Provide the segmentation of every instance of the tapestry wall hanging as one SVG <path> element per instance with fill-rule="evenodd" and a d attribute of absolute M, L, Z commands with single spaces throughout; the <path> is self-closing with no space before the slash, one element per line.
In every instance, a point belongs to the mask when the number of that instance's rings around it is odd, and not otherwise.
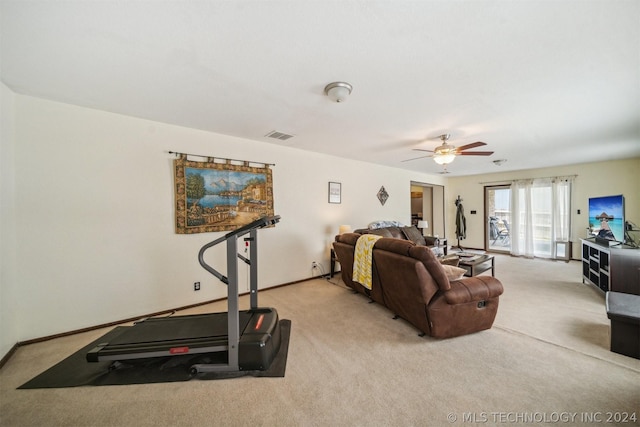
<path fill-rule="evenodd" d="M 226 158 L 223 164 L 210 157 L 207 161 L 190 161 L 185 154 L 174 160 L 175 177 L 176 229 L 177 234 L 187 234 L 208 232 L 231 231 L 265 216 L 274 216 L 273 197 L 272 170 L 267 163 L 259 167 L 251 166 L 249 161 L 236 164 Z"/>

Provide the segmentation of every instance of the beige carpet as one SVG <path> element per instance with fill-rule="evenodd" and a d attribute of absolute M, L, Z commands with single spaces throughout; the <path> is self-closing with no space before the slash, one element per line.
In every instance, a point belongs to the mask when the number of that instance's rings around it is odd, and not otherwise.
<path fill-rule="evenodd" d="M 101 330 L 22 347 L 0 371 L 0 426 L 233 426 L 252 425 L 277 426 L 385 426 L 502 425 L 639 425 L 639 422 L 607 423 L 607 413 L 634 413 L 640 418 L 640 361 L 608 351 L 609 325 L 601 292 L 581 283 L 581 264 L 498 256 L 496 274 L 506 289 L 492 330 L 444 341 L 418 337 L 416 330 L 402 320 L 391 320 L 392 313 L 345 289 L 336 275 L 332 282 L 317 280 L 261 292 L 260 304 L 277 308 L 281 318 L 292 319 L 292 332 L 285 378 L 248 378 L 163 384 L 32 390 L 15 390 L 20 385 L 108 331 Z M 224 310 L 224 303 L 217 303 L 181 314 Z"/>

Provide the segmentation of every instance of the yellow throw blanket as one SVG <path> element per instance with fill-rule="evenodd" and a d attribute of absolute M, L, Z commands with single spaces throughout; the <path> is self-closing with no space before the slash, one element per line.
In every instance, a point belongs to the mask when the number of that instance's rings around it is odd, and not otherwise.
<path fill-rule="evenodd" d="M 361 284 L 368 289 L 372 289 L 372 257 L 374 244 L 381 236 L 370 234 L 365 234 L 358 238 L 355 248 L 352 280 Z"/>

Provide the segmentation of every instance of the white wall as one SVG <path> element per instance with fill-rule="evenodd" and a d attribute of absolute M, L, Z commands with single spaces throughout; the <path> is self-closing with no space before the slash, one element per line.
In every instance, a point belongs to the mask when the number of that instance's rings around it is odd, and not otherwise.
<path fill-rule="evenodd" d="M 17 314 L 15 272 L 15 249 L 16 240 L 15 227 L 14 174 L 15 120 L 14 93 L 0 82 L 0 358 L 4 356 L 19 339 L 19 329 L 16 320 Z"/>
<path fill-rule="evenodd" d="M 463 199 L 467 228 L 467 238 L 461 242 L 462 247 L 477 248 L 484 248 L 485 219 L 484 214 L 484 186 L 505 183 L 515 179 L 535 178 L 572 175 L 577 175 L 572 191 L 572 223 L 573 259 L 580 259 L 580 239 L 586 237 L 586 229 L 588 225 L 588 199 L 592 197 L 621 194 L 625 195 L 625 207 L 626 219 L 640 225 L 640 157 L 626 160 L 601 162 L 540 169 L 472 176 L 450 178 L 447 185 L 448 195 L 446 202 L 448 206 L 448 234 L 450 244 L 455 244 L 455 199 L 459 194 Z M 477 210 L 477 215 L 471 215 L 470 210 Z M 582 214 L 576 214 L 579 209 Z"/>
<path fill-rule="evenodd" d="M 625 193 L 629 220 L 640 223 L 637 183 L 640 159 L 476 177 L 452 178 L 422 174 L 190 129 L 14 94 L 2 84 L 1 148 L 0 263 L 0 358 L 17 342 L 46 336 L 226 296 L 226 287 L 198 266 L 198 248 L 222 234 L 177 235 L 174 231 L 172 158 L 168 150 L 273 163 L 275 211 L 283 220 L 274 228 L 259 231 L 259 281 L 261 289 L 311 277 L 311 261 L 320 262 L 329 271 L 329 246 L 341 223 L 357 228 L 379 219 L 410 220 L 410 181 L 445 185 L 448 243 L 455 244 L 454 199 L 459 193 L 465 200 L 470 232 L 466 245 L 483 247 L 482 181 L 578 173 L 575 208 L 582 208 L 583 215 L 574 222 L 574 235 L 578 239 L 586 221 L 587 197 L 594 195 Z M 342 204 L 327 204 L 328 181 L 342 182 Z M 225 272 L 225 257 L 222 249 L 212 252 L 210 262 Z M 383 184 L 391 196 L 383 207 L 375 195 Z M 241 269 L 240 289 L 246 290 L 245 271 Z M 202 291 L 193 292 L 193 281 L 202 281 Z M 468 210 L 476 209 L 479 214 L 471 217 Z"/>
<path fill-rule="evenodd" d="M 15 181 L 15 216 L 3 214 L 1 355 L 17 342 L 227 296 L 225 286 L 201 268 L 196 259 L 201 246 L 223 234 L 175 235 L 172 156 L 168 150 L 273 163 L 275 213 L 283 217 L 277 227 L 259 231 L 259 285 L 263 288 L 312 277 L 311 262 L 316 260 L 329 272 L 329 246 L 341 223 L 357 228 L 379 219 L 410 220 L 410 180 L 444 185 L 442 177 L 421 174 L 165 124 L 10 93 L 15 102 L 15 138 L 2 139 L 3 154 L 15 148 L 15 167 L 3 168 L 2 202 L 13 199 L 10 182 Z M 342 182 L 342 204 L 328 204 L 328 181 Z M 224 247 L 212 249 L 209 262 L 225 273 Z M 391 197 L 382 207 L 376 194 L 383 184 Z M 15 229 L 14 246 L 4 244 L 4 232 Z M 246 290 L 246 270 L 242 266 L 240 288 Z M 194 281 L 202 282 L 202 291 L 193 292 Z M 3 124 L 14 120 L 3 113 Z M 14 262 L 6 272 L 5 264 Z"/>

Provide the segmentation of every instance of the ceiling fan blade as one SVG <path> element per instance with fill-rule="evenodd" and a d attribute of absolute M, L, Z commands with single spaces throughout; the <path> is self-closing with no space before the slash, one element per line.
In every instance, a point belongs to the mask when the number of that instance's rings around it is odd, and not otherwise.
<path fill-rule="evenodd" d="M 456 149 L 459 151 L 477 147 L 484 146 L 488 144 L 478 141 L 473 143 L 472 143 L 461 146 Z"/>
<path fill-rule="evenodd" d="M 417 151 L 428 152 L 432 153 L 435 151 L 423 149 L 413 149 L 413 151 Z"/>
<path fill-rule="evenodd" d="M 400 162 L 405 162 L 424 158 L 433 157 L 431 156 L 422 156 L 420 157 L 419 157 L 403 160 Z"/>
<path fill-rule="evenodd" d="M 466 155 L 489 156 L 493 154 L 495 152 L 491 151 L 474 151 L 476 152 L 470 151 L 465 151 L 463 152 L 457 153 L 457 155 Z"/>

